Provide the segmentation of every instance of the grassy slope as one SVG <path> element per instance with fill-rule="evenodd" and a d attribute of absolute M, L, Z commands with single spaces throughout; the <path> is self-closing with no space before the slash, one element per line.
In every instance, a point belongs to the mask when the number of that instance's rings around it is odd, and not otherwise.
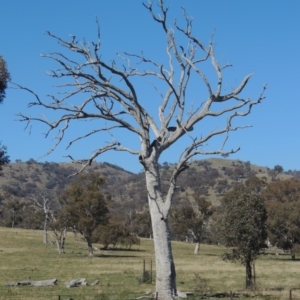
<path fill-rule="evenodd" d="M 75 299 L 128 299 L 142 295 L 148 290 L 154 291 L 154 284 L 140 284 L 137 279 L 142 276 L 142 260 L 146 258 L 146 267 L 149 271 L 150 260 L 153 259 L 153 269 L 155 269 L 154 262 L 153 246 L 152 241 L 143 239 L 140 246 L 136 246 L 130 251 L 115 250 L 96 252 L 96 257 L 88 259 L 85 242 L 74 242 L 72 235 L 67 236 L 66 255 L 58 255 L 54 246 L 47 246 L 42 244 L 42 232 L 17 229 L 0 228 L 0 299 L 58 299 L 58 295 L 62 295 L 62 299 L 69 296 Z M 233 291 L 241 291 L 244 286 L 244 267 L 238 264 L 226 263 L 220 259 L 220 254 L 224 252 L 224 248 L 213 246 L 201 245 L 200 256 L 193 255 L 193 245 L 177 242 L 173 244 L 177 275 L 178 289 L 184 291 L 193 291 L 195 286 L 195 272 L 207 281 L 207 286 L 210 291 L 228 292 Z M 289 256 L 268 254 L 260 257 L 256 263 L 257 282 L 260 289 L 259 294 L 273 294 L 280 298 L 287 298 L 289 288 L 300 288 L 299 277 L 299 271 L 300 261 L 291 262 Z M 4 287 L 6 282 L 25 280 L 41 280 L 57 278 L 59 284 L 55 287 L 40 288 L 26 287 Z M 98 286 L 81 287 L 70 289 L 65 288 L 65 283 L 73 279 L 86 277 L 89 283 L 97 279 L 101 280 Z M 300 296 L 296 291 L 294 297 Z"/>

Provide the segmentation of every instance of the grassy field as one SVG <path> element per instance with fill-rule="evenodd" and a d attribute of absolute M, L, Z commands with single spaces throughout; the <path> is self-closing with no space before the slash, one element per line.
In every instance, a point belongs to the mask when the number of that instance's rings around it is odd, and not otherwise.
<path fill-rule="evenodd" d="M 155 291 L 154 280 L 152 284 L 140 282 L 143 268 L 143 260 L 146 260 L 146 269 L 150 271 L 150 261 L 153 260 L 153 278 L 155 271 L 153 244 L 151 240 L 142 239 L 140 246 L 134 246 L 131 250 L 113 249 L 106 251 L 95 251 L 95 258 L 88 258 L 86 244 L 82 242 L 75 242 L 71 233 L 67 236 L 66 254 L 62 255 L 58 254 L 54 245 L 42 245 L 42 231 L 0 228 L 0 299 L 60 299 L 70 299 L 133 299 L 143 295 L 147 291 Z M 242 265 L 224 262 L 219 258 L 225 249 L 221 247 L 202 245 L 198 256 L 193 255 L 193 245 L 174 241 L 173 245 L 177 274 L 178 289 L 182 291 L 195 291 L 195 288 L 209 292 L 232 292 L 244 293 L 245 270 Z M 293 299 L 300 298 L 300 261 L 291 261 L 289 255 L 282 255 L 277 256 L 272 253 L 267 253 L 260 256 L 255 265 L 256 273 L 257 290 L 248 294 L 259 299 L 289 299 L 289 289 L 293 289 Z M 25 280 L 42 280 L 58 278 L 58 284 L 54 287 L 7 287 L 4 283 Z M 86 278 L 88 283 L 98 279 L 101 284 L 94 286 L 86 286 L 68 289 L 66 283 L 78 278 Z"/>

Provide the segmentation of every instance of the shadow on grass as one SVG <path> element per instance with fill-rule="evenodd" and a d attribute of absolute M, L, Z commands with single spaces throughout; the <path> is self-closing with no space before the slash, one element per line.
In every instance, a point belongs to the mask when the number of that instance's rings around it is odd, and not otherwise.
<path fill-rule="evenodd" d="M 292 258 L 290 253 L 282 253 L 277 255 L 274 253 L 261 253 L 260 256 L 265 257 L 271 257 L 269 258 L 275 259 L 281 261 L 293 262 L 300 261 L 300 257 L 297 257 L 293 259 Z"/>
<path fill-rule="evenodd" d="M 135 258 L 140 256 L 130 255 L 119 255 L 115 254 L 114 256 L 114 254 L 98 253 L 96 254 L 94 254 L 94 258 Z"/>
<path fill-rule="evenodd" d="M 204 253 L 198 253 L 201 255 L 205 256 L 209 256 L 220 257 L 220 254 Z"/>
<path fill-rule="evenodd" d="M 291 259 L 289 256 L 289 258 L 285 257 L 287 258 L 279 258 L 281 257 L 277 258 L 277 260 L 282 261 L 289 262 L 293 262 L 291 263 L 295 262 L 300 261 L 300 258 Z"/>
<path fill-rule="evenodd" d="M 118 248 L 111 248 L 103 249 L 105 248 L 100 248 L 101 251 L 114 252 L 112 251 L 119 252 L 146 252 L 146 250 L 134 249 Z"/>

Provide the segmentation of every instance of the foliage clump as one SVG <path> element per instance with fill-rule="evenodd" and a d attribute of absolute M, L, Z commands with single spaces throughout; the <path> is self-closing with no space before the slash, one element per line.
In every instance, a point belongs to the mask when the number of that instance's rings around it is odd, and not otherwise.
<path fill-rule="evenodd" d="M 2 56 L 0 56 L 0 103 L 2 103 L 4 99 L 6 94 L 5 93 L 5 89 L 6 91 L 8 81 L 10 81 L 11 77 L 10 78 L 10 74 L 8 71 L 6 63 Z"/>
<path fill-rule="evenodd" d="M 266 225 L 267 219 L 267 210 L 262 196 L 256 192 L 259 186 L 264 184 L 259 180 L 250 180 L 257 184 L 250 184 L 249 180 L 243 185 L 238 185 L 224 196 L 222 200 L 223 211 L 222 228 L 222 234 L 224 245 L 231 248 L 231 252 L 226 252 L 223 256 L 223 260 L 228 260 L 233 262 L 240 261 L 246 268 L 246 288 L 250 288 L 253 284 L 252 280 L 253 276 L 252 271 L 252 265 L 255 260 L 262 249 L 266 247 L 265 242 L 267 238 L 267 229 Z"/>
<path fill-rule="evenodd" d="M 75 228 L 82 234 L 88 245 L 90 256 L 93 256 L 92 239 L 93 231 L 100 225 L 107 224 L 109 211 L 107 204 L 110 200 L 110 195 L 102 193 L 101 189 L 105 183 L 104 179 L 100 175 L 99 173 L 90 173 L 86 174 L 80 174 L 64 191 L 59 198 L 60 203 L 63 205 L 63 209 L 59 217 L 58 222 L 60 222 L 66 226 Z"/>
<path fill-rule="evenodd" d="M 140 244 L 140 240 L 137 236 L 130 234 L 130 233 L 126 227 L 119 223 L 111 223 L 111 224 L 100 226 L 99 225 L 93 233 L 92 238 L 92 242 L 97 242 L 102 244 L 104 249 L 107 249 L 111 244 L 114 248 L 118 244 L 128 249 L 130 249 L 132 245 L 138 245 Z"/>
<path fill-rule="evenodd" d="M 0 142 L 0 171 L 2 170 L 2 166 L 8 164 L 10 161 L 9 156 L 7 154 L 7 150 L 6 146 L 3 145 L 2 146 Z"/>
<path fill-rule="evenodd" d="M 289 179 L 280 181 L 279 180 L 269 183 L 263 194 L 267 207 L 269 216 L 268 221 L 268 225 L 269 237 L 271 244 L 275 245 L 280 248 L 285 250 L 291 251 L 293 260 L 300 252 L 299 250 L 300 244 L 300 179 L 291 178 L 293 179 Z"/>

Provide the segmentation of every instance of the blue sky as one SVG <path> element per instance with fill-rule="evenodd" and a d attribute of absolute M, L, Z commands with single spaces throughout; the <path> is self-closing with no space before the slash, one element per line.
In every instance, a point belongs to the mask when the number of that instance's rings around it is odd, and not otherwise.
<path fill-rule="evenodd" d="M 241 125 L 252 124 L 252 128 L 231 134 L 229 147 L 241 146 L 241 150 L 229 158 L 249 161 L 254 164 L 271 167 L 277 164 L 283 165 L 284 169 L 300 169 L 299 155 L 300 151 L 300 81 L 299 75 L 300 63 L 300 4 L 298 0 L 282 1 L 266 0 L 262 1 L 212 0 L 165 0 L 170 8 L 169 22 L 171 26 L 175 17 L 182 23 L 181 6 L 185 7 L 188 14 L 193 17 L 194 33 L 207 45 L 211 32 L 215 29 L 214 41 L 216 45 L 216 56 L 221 63 L 231 62 L 234 66 L 226 71 L 223 85 L 229 89 L 237 84 L 246 74 L 255 73 L 243 95 L 255 98 L 260 92 L 263 85 L 268 84 L 266 98 L 262 104 L 255 107 L 248 117 L 239 121 Z M 140 0 L 128 1 L 121 0 L 99 1 L 92 0 L 78 1 L 63 0 L 40 1 L 7 0 L 2 3 L 0 23 L 1 36 L 0 53 L 6 61 L 13 81 L 36 91 L 42 97 L 52 92 L 53 81 L 46 76 L 45 72 L 56 67 L 55 63 L 42 57 L 39 54 L 57 51 L 61 49 L 55 41 L 44 34 L 47 30 L 67 40 L 71 33 L 79 39 L 84 38 L 88 41 L 96 40 L 97 29 L 94 18 L 98 17 L 101 29 L 101 55 L 109 60 L 115 58 L 115 53 L 119 51 L 139 52 L 144 51 L 148 56 L 158 60 L 165 54 L 165 40 L 158 25 L 154 23 Z M 45 127 L 34 123 L 31 132 L 24 130 L 25 124 L 17 121 L 16 114 L 20 112 L 30 115 L 46 112 L 27 108 L 28 104 L 32 99 L 30 95 L 16 90 L 8 90 L 5 102 L 0 107 L 0 140 L 7 146 L 11 160 L 20 159 L 25 161 L 31 158 L 42 161 L 69 161 L 64 156 L 70 154 L 79 159 L 86 158 L 111 137 L 107 136 L 76 144 L 69 151 L 65 150 L 68 141 L 63 142 L 50 156 L 41 158 L 54 144 L 53 137 L 44 138 Z M 135 156 L 119 153 L 106 153 L 97 161 L 107 161 L 134 172 L 140 171 L 141 167 Z M 157 113 L 157 99 L 152 98 L 152 88 L 150 84 L 139 91 L 141 102 L 146 101 L 152 112 Z M 162 157 L 161 161 L 176 162 L 184 144 L 180 143 Z M 138 142 L 130 136 L 123 135 L 129 144 L 138 147 Z M 71 128 L 70 136 L 84 130 L 82 122 L 79 127 Z M 203 124 L 203 126 L 213 126 L 209 130 L 222 125 L 215 118 L 212 123 Z M 53 117 L 52 113 L 46 113 L 49 118 Z M 200 94 L 194 96 L 201 99 Z"/>

